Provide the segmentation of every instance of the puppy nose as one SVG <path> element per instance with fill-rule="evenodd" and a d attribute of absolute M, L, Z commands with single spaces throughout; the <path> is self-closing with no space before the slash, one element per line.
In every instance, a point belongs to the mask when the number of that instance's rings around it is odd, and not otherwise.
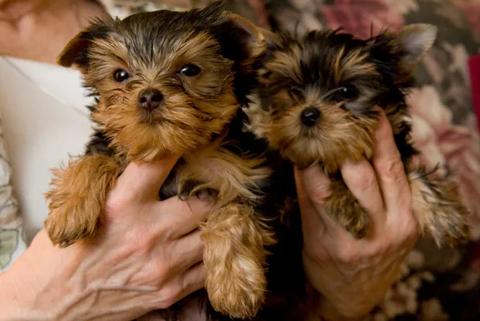
<path fill-rule="evenodd" d="M 151 111 L 159 107 L 161 103 L 163 100 L 163 95 L 159 90 L 151 88 L 147 88 L 140 93 L 138 102 L 140 107 L 149 111 Z"/>
<path fill-rule="evenodd" d="M 319 110 L 313 107 L 308 107 L 302 111 L 301 116 L 301 120 L 304 125 L 309 127 L 314 126 L 317 122 L 321 115 Z"/>

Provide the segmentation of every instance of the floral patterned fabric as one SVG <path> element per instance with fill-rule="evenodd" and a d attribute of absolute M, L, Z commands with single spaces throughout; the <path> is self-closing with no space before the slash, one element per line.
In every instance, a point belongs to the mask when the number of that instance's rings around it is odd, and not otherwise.
<path fill-rule="evenodd" d="M 26 247 L 23 236 L 22 222 L 18 212 L 18 206 L 16 201 L 12 194 L 12 188 L 10 184 L 10 179 L 11 171 L 7 156 L 2 132 L 0 126 L 0 271 L 5 270 Z"/>

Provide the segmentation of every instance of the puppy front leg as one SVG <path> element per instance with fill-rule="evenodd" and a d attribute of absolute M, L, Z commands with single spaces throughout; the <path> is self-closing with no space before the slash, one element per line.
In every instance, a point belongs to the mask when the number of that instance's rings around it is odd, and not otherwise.
<path fill-rule="evenodd" d="M 370 218 L 368 213 L 361 205 L 342 180 L 338 179 L 332 179 L 331 188 L 331 195 L 327 200 L 325 209 L 327 213 L 356 238 L 360 239 L 364 237 L 368 234 L 370 226 Z"/>
<path fill-rule="evenodd" d="M 408 174 L 412 195 L 413 211 L 419 223 L 422 232 L 426 232 L 431 235 L 439 247 L 446 245 L 454 246 L 460 243 L 467 241 L 469 237 L 469 228 L 467 221 L 468 211 L 462 203 L 455 184 L 445 179 L 437 177 L 435 172 L 428 173 L 424 168 L 419 168 Z"/>
<path fill-rule="evenodd" d="M 234 203 L 225 206 L 213 212 L 203 226 L 202 237 L 204 244 L 204 262 L 206 269 L 206 287 L 212 307 L 219 312 L 235 318 L 249 318 L 254 317 L 265 300 L 266 281 L 265 270 L 266 252 L 264 246 L 275 243 L 271 232 L 266 229 L 255 215 L 254 208 L 247 206 Z"/>
<path fill-rule="evenodd" d="M 100 216 L 103 212 L 107 193 L 113 185 L 120 171 L 120 166 L 113 158 L 103 155 L 88 155 L 70 162 L 66 168 L 54 170 L 54 177 L 51 183 L 52 188 L 46 195 L 49 204 L 49 214 L 45 222 L 45 227 L 48 234 L 53 243 L 65 248 L 78 240 L 90 238 L 95 235 Z"/>

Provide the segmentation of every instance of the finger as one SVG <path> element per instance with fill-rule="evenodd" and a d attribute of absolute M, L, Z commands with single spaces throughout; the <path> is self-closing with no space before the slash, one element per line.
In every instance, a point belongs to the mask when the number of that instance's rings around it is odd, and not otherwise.
<path fill-rule="evenodd" d="M 157 219 L 159 226 L 161 226 L 168 231 L 172 238 L 178 238 L 189 233 L 198 228 L 212 210 L 213 204 L 208 198 L 204 199 L 200 199 L 196 197 L 191 197 L 186 200 L 182 200 L 175 196 L 160 202 L 154 205 L 153 215 L 158 215 L 158 213 L 162 213 Z"/>
<path fill-rule="evenodd" d="M 133 162 L 128 165 L 120 176 L 117 181 L 116 187 L 119 193 L 124 193 L 134 195 L 136 199 L 144 200 L 145 199 L 158 199 L 158 193 L 160 188 L 178 159 L 177 157 L 173 156 L 150 162 Z"/>
<path fill-rule="evenodd" d="M 180 294 L 180 299 L 204 287 L 206 276 L 205 268 L 203 264 L 204 263 L 200 263 L 187 270 L 183 276 L 181 282 L 181 286 L 182 290 Z"/>
<path fill-rule="evenodd" d="M 190 294 L 204 287 L 206 276 L 204 265 L 201 262 L 183 273 L 179 273 L 172 279 L 167 283 L 169 284 L 163 286 L 161 291 L 165 292 L 168 296 L 166 302 L 161 300 L 158 304 L 158 308 L 163 309 L 167 308 L 179 301 Z M 161 294 L 158 298 L 162 298 Z"/>
<path fill-rule="evenodd" d="M 369 213 L 375 225 L 382 224 L 384 223 L 385 217 L 383 200 L 381 194 L 374 169 L 369 162 L 365 160 L 360 161 L 355 163 L 348 161 L 343 164 L 341 168 L 341 173 L 345 183 L 362 207 Z"/>
<path fill-rule="evenodd" d="M 204 247 L 201 238 L 201 232 L 197 230 L 181 238 L 176 240 L 173 244 L 171 250 L 172 255 L 171 259 L 172 265 L 177 267 L 177 270 L 184 271 L 201 262 L 203 258 L 203 251 Z M 161 250 L 164 251 L 163 247 Z"/>
<path fill-rule="evenodd" d="M 316 204 L 324 204 L 326 200 L 330 195 L 330 180 L 321 170 L 320 166 L 312 166 L 306 169 L 302 170 L 295 169 L 295 173 L 296 177 L 296 181 L 299 182 L 305 193 L 303 195 L 311 199 L 312 202 Z"/>
<path fill-rule="evenodd" d="M 409 186 L 400 154 L 394 140 L 392 130 L 388 120 L 382 111 L 380 117 L 379 126 L 375 133 L 376 143 L 373 159 L 372 160 L 374 168 L 377 174 L 378 180 L 386 209 L 388 213 L 396 213 L 395 209 L 403 207 L 410 202 L 409 198 L 410 194 Z"/>
<path fill-rule="evenodd" d="M 320 233 L 320 231 L 327 231 L 331 234 L 346 233 L 346 231 L 329 216 L 325 211 L 324 207 L 327 200 L 330 195 L 330 180 L 321 170 L 319 166 L 312 166 L 312 167 L 302 170 L 295 169 L 295 176 L 296 180 L 298 197 L 299 199 L 302 217 L 302 225 L 304 229 L 304 233 Z"/>

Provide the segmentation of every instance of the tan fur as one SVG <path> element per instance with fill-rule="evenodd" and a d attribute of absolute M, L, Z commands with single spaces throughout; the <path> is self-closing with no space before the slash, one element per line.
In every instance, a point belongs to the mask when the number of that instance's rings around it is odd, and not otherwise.
<path fill-rule="evenodd" d="M 215 310 L 239 318 L 250 318 L 255 316 L 265 299 L 266 280 L 264 267 L 266 258 L 264 247 L 274 243 L 273 235 L 257 218 L 252 208 L 244 205 L 232 203 L 213 212 L 207 221 L 202 227 L 202 237 L 205 247 L 203 261 L 207 270 L 206 287 L 210 301 Z"/>
<path fill-rule="evenodd" d="M 462 204 L 457 189 L 456 185 L 449 181 L 441 178 L 434 172 L 428 172 L 421 167 L 410 172 L 408 177 L 412 194 L 412 201 L 413 211 L 423 233 L 426 233 L 433 237 L 436 243 L 439 247 L 445 245 L 454 246 L 461 242 L 468 240 L 469 228 L 465 219 L 468 213 L 466 209 Z"/>
<path fill-rule="evenodd" d="M 271 172 L 269 168 L 261 165 L 266 161 L 261 159 L 253 158 L 243 158 L 223 148 L 217 143 L 191 153 L 185 156 L 186 165 L 181 168 L 178 174 L 179 189 L 182 190 L 182 185 L 190 180 L 196 180 L 202 182 L 192 190 L 192 195 L 201 190 L 212 189 L 218 193 L 217 197 L 217 206 L 222 206 L 236 200 L 241 200 L 253 203 L 260 197 L 259 191 L 257 189 L 257 182 L 263 181 L 269 176 Z"/>
<path fill-rule="evenodd" d="M 356 238 L 362 238 L 368 235 L 370 226 L 370 215 L 358 202 L 355 197 L 350 191 L 343 181 L 339 180 L 333 180 L 330 186 L 330 194 L 325 203 L 325 209 L 327 214 L 334 218 L 339 225 L 343 227 Z"/>
<path fill-rule="evenodd" d="M 368 54 L 364 52 L 353 51 L 346 54 L 342 57 L 339 71 L 337 72 L 338 78 L 336 79 L 338 83 L 360 76 L 372 75 L 374 77 L 378 75 L 374 64 L 367 62 Z"/>
<path fill-rule="evenodd" d="M 274 70 L 280 75 L 290 78 L 294 81 L 301 83 L 302 79 L 299 61 L 300 61 L 299 57 L 301 57 L 301 49 L 297 46 L 291 47 L 291 53 L 281 52 L 275 52 L 274 55 L 275 59 L 267 63 L 266 68 L 268 70 Z"/>
<path fill-rule="evenodd" d="M 120 165 L 110 158 L 102 155 L 93 155 L 71 161 L 65 169 L 58 169 L 54 171 L 54 178 L 51 184 L 52 188 L 46 195 L 49 205 L 49 215 L 45 223 L 45 227 L 53 243 L 65 247 L 78 240 L 92 237 L 96 234 L 97 228 L 103 212 L 107 193 L 113 185 L 121 170 Z"/>

